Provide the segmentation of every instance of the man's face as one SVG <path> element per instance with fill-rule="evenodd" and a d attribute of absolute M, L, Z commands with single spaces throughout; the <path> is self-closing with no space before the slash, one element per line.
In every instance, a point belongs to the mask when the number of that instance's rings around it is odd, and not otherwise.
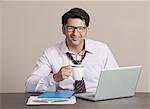
<path fill-rule="evenodd" d="M 86 26 L 84 21 L 78 18 L 69 18 L 67 22 L 67 25 L 63 26 L 62 29 L 63 34 L 67 37 L 66 38 L 68 46 L 79 46 L 83 44 L 84 42 L 85 37 L 87 33 L 88 28 Z"/>

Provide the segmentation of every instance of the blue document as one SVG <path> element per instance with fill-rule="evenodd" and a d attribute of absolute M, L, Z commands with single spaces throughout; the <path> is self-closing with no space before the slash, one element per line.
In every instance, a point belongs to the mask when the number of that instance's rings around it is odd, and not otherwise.
<path fill-rule="evenodd" d="M 49 91 L 45 92 L 42 94 L 37 97 L 39 98 L 68 98 L 72 97 L 75 92 L 75 91 L 66 90 L 64 91 Z"/>

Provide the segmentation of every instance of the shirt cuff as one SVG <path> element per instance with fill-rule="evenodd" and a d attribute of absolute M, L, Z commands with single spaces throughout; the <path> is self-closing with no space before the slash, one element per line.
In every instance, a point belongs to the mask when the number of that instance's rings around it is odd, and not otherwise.
<path fill-rule="evenodd" d="M 50 86 L 53 85 L 55 85 L 57 83 L 54 81 L 53 74 L 51 74 L 49 75 L 44 77 L 40 79 L 35 89 L 36 92 L 43 92 L 48 91 Z"/>
<path fill-rule="evenodd" d="M 58 84 L 59 83 L 55 81 L 53 75 L 55 74 L 50 74 L 49 77 L 49 84 L 50 86 Z"/>

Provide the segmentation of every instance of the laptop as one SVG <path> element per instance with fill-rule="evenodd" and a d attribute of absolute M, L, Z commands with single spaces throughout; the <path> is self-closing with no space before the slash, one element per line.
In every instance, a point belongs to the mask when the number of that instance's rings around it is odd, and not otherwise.
<path fill-rule="evenodd" d="M 126 97 L 130 97 L 134 96 L 136 89 L 138 81 L 140 76 L 142 66 L 129 66 L 127 67 L 123 67 L 108 69 L 103 69 L 100 74 L 99 80 L 96 91 L 95 93 L 83 93 L 75 94 L 76 97 L 89 100 L 96 101 L 101 100 L 105 100 L 119 98 Z"/>

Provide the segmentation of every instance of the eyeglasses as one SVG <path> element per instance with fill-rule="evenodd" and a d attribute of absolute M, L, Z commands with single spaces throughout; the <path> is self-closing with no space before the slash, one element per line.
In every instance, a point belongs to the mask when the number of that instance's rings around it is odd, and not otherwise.
<path fill-rule="evenodd" d="M 81 33 L 84 32 L 85 32 L 86 28 L 85 26 L 79 26 L 77 27 L 64 25 L 66 26 L 64 26 L 65 28 L 68 32 L 74 32 L 76 28 L 77 30 L 77 31 Z"/>

